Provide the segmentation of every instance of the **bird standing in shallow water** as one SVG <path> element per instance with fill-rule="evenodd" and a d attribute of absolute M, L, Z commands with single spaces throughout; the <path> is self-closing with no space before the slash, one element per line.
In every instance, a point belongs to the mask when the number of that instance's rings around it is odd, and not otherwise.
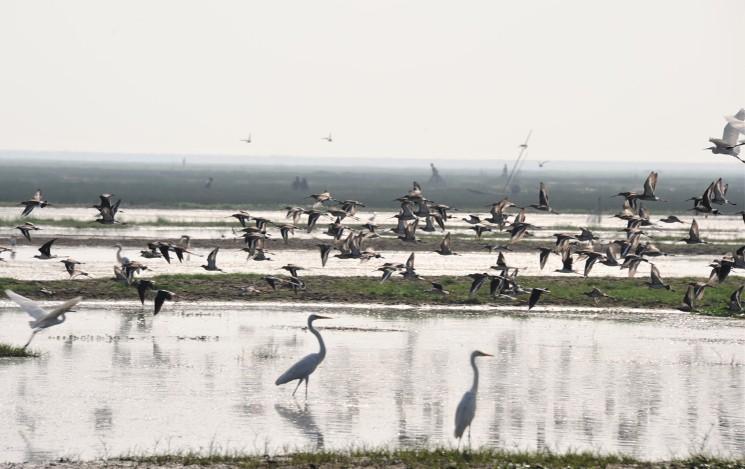
<path fill-rule="evenodd" d="M 460 441 L 466 428 L 468 428 L 468 433 L 469 447 L 471 442 L 471 424 L 475 415 L 476 407 L 476 398 L 479 380 L 479 372 L 475 361 L 477 357 L 488 356 L 492 355 L 476 350 L 471 353 L 470 359 L 470 363 L 473 370 L 473 378 L 472 387 L 463 396 L 457 407 L 455 417 L 455 425 L 454 436 Z"/>
<path fill-rule="evenodd" d="M 318 353 L 311 353 L 293 365 L 275 381 L 275 385 L 280 385 L 285 384 L 291 381 L 297 380 L 298 384 L 292 394 L 294 396 L 301 383 L 305 380 L 305 396 L 307 400 L 307 396 L 309 377 L 326 357 L 326 347 L 321 335 L 313 326 L 313 322 L 318 319 L 332 319 L 328 317 L 314 314 L 308 315 L 307 324 L 308 330 L 315 335 L 318 340 L 320 349 Z"/>

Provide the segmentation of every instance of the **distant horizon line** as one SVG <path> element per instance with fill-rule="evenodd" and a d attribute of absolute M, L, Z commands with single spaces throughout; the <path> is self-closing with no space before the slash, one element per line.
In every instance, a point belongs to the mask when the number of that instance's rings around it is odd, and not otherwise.
<path fill-rule="evenodd" d="M 271 154 L 189 153 L 161 153 L 104 151 L 0 149 L 0 159 L 14 160 L 30 156 L 38 161 L 53 160 L 72 157 L 69 162 L 87 162 L 96 158 L 124 157 L 130 160 L 121 162 L 140 162 L 145 158 L 155 159 L 153 163 L 181 163 L 185 157 L 188 163 L 200 165 L 207 163 L 224 165 L 252 163 L 261 166 L 285 166 L 289 165 L 353 167 L 363 165 L 375 167 L 403 167 L 407 164 L 439 164 L 450 169 L 476 169 L 485 163 L 500 164 L 510 164 L 515 162 L 515 157 L 505 158 L 496 156 L 492 159 L 482 158 L 398 156 L 375 157 L 357 156 L 346 156 Z M 552 171 L 577 170 L 581 166 L 605 167 L 596 169 L 611 169 L 628 168 L 629 164 L 644 163 L 644 168 L 662 168 L 682 170 L 704 169 L 714 171 L 711 162 L 726 163 L 730 160 L 721 156 L 715 156 L 712 160 L 693 163 L 689 162 L 676 162 L 640 160 L 553 160 L 549 158 L 531 159 L 529 155 L 523 160 L 528 163 L 548 160 L 547 169 Z M 520 170 L 539 170 L 538 167 L 524 167 Z M 732 159 L 731 163 L 737 163 L 742 164 Z M 492 167 L 488 170 L 501 169 Z"/>

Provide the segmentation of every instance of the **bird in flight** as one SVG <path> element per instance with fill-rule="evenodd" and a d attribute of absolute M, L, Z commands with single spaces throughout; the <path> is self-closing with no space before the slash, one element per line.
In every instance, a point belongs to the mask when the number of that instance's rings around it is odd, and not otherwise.
<path fill-rule="evenodd" d="M 250 132 L 248 136 L 248 137 L 244 139 L 241 139 L 242 142 L 249 143 L 249 144 L 252 143 L 252 136 Z"/>
<path fill-rule="evenodd" d="M 333 142 L 332 134 L 330 132 L 327 137 L 322 137 L 323 140 L 325 140 L 330 143 Z"/>

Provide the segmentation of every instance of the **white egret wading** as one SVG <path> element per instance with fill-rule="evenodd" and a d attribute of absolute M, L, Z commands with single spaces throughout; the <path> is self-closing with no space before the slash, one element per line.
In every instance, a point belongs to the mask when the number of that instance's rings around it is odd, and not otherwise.
<path fill-rule="evenodd" d="M 307 399 L 309 377 L 325 358 L 326 352 L 326 348 L 320 333 L 313 327 L 313 322 L 318 319 L 330 319 L 332 318 L 314 314 L 310 314 L 307 320 L 307 326 L 309 331 L 315 335 L 318 340 L 320 349 L 318 353 L 312 353 L 306 356 L 292 366 L 275 381 L 275 385 L 281 385 L 298 379 L 298 383 L 292 394 L 294 396 L 301 383 L 305 380 L 305 395 Z"/>
<path fill-rule="evenodd" d="M 32 329 L 32 333 L 29 339 L 23 348 L 25 349 L 30 344 L 36 333 L 46 328 L 63 323 L 66 318 L 64 314 L 82 300 L 82 297 L 77 297 L 67 301 L 60 305 L 48 311 L 42 308 L 34 301 L 9 290 L 4 291 L 8 297 L 17 304 L 35 320 L 29 321 L 29 325 Z"/>
<path fill-rule="evenodd" d="M 470 359 L 470 363 L 473 370 L 473 381 L 471 389 L 464 394 L 456 410 L 455 419 L 455 427 L 454 436 L 460 441 L 466 428 L 468 428 L 468 433 L 469 447 L 471 440 L 471 424 L 475 415 L 476 407 L 476 398 L 479 380 L 479 372 L 475 361 L 477 357 L 486 356 L 493 356 L 477 350 L 471 353 Z"/>

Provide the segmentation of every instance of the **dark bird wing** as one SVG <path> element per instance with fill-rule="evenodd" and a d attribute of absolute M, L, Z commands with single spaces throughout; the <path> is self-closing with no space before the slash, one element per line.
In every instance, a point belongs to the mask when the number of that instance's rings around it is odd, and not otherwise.
<path fill-rule="evenodd" d="M 41 254 L 48 257 L 51 257 L 51 248 L 56 239 L 53 239 L 45 243 L 38 249 Z"/>
<path fill-rule="evenodd" d="M 529 310 L 533 308 L 538 302 L 543 292 L 543 290 L 541 289 L 533 288 L 529 299 Z"/>
<path fill-rule="evenodd" d="M 469 296 L 473 296 L 483 285 L 487 277 L 486 275 L 480 275 L 476 277 L 475 277 L 471 285 L 469 292 Z"/>
<path fill-rule="evenodd" d="M 170 264 L 171 260 L 170 259 L 169 251 L 169 247 L 168 245 L 160 244 L 158 247 L 159 250 L 164 259 Z"/>
<path fill-rule="evenodd" d="M 541 250 L 539 254 L 539 261 L 541 271 L 544 268 L 548 258 L 550 254 L 550 250 L 544 249 L 546 250 Z"/>
<path fill-rule="evenodd" d="M 409 270 L 414 270 L 415 253 L 413 252 L 412 252 L 406 262 L 406 269 Z"/>
<path fill-rule="evenodd" d="M 700 239 L 699 232 L 699 227 L 697 222 L 694 218 L 691 225 L 691 226 L 689 230 L 689 236 L 691 240 L 698 240 Z"/>
<path fill-rule="evenodd" d="M 547 189 L 546 185 L 542 182 L 540 183 L 539 196 L 539 205 L 544 206 L 549 206 L 549 201 L 548 196 Z"/>
<path fill-rule="evenodd" d="M 649 175 L 644 184 L 644 196 L 654 197 L 654 193 L 656 186 L 657 181 L 658 173 L 653 171 Z"/>
<path fill-rule="evenodd" d="M 175 294 L 171 292 L 166 290 L 158 290 L 156 294 L 155 300 L 154 311 L 154 315 L 157 315 L 160 311 L 163 305 L 166 300 L 172 300 L 174 295 Z"/>

